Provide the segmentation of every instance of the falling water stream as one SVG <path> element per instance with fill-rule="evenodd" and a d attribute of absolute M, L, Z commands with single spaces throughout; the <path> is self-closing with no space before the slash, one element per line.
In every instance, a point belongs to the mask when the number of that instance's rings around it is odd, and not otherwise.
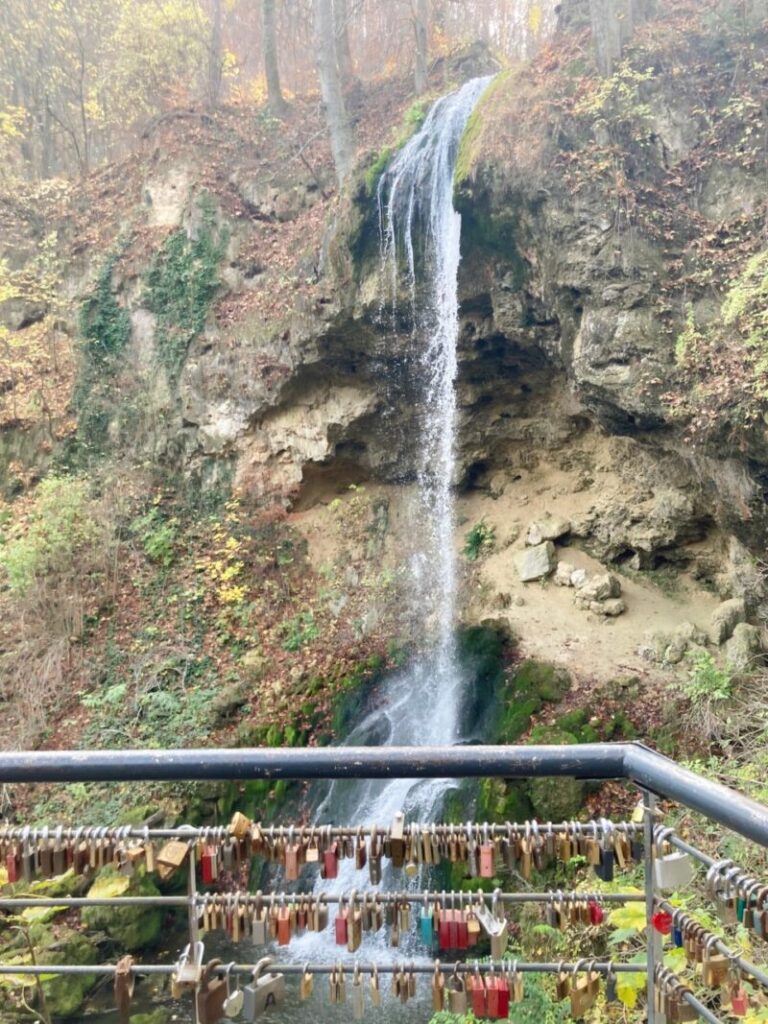
<path fill-rule="evenodd" d="M 411 335 L 408 357 L 410 391 L 416 396 L 417 437 L 414 473 L 417 482 L 412 533 L 417 539 L 409 568 L 415 635 L 425 637 L 424 652 L 411 666 L 387 679 L 378 700 L 344 740 L 344 745 L 407 746 L 451 745 L 462 740 L 462 698 L 466 683 L 459 666 L 454 642 L 456 587 L 453 492 L 455 465 L 457 340 L 459 328 L 458 290 L 461 220 L 453 205 L 453 175 L 460 142 L 468 119 L 491 78 L 476 78 L 435 103 L 421 127 L 382 176 L 377 193 L 380 233 L 383 322 L 392 330 L 405 291 Z M 396 812 L 403 809 L 409 821 L 434 821 L 451 780 L 336 781 L 317 800 L 316 821 L 389 826 Z M 324 934 L 307 933 L 279 952 L 293 960 L 332 962 L 339 958 L 330 929 Z M 306 1015 L 325 1022 L 350 1020 L 350 1008 L 329 1006 L 324 980 L 318 977 Z M 367 871 L 356 872 L 353 860 L 341 860 L 335 882 L 317 882 L 318 891 L 341 892 L 367 888 Z M 423 1021 L 429 1014 L 421 999 L 405 1006 L 395 1002 L 377 1013 L 378 1020 Z M 378 946 L 367 936 L 364 958 L 399 960 L 416 954 L 419 948 L 390 949 L 382 935 Z M 254 961 L 264 952 L 244 944 L 214 954 Z M 294 998 L 269 1016 L 277 1024 L 297 1018 L 297 1010 Z M 390 880 L 385 873 L 383 883 L 405 888 L 403 873 Z M 182 1010 L 175 1020 L 186 1020 Z M 423 889 L 424 879 L 413 881 Z"/>
<path fill-rule="evenodd" d="M 459 328 L 458 289 L 461 219 L 453 204 L 453 175 L 458 149 L 468 118 L 491 78 L 477 78 L 435 103 L 420 130 L 400 152 L 378 184 L 377 198 L 379 218 L 383 317 L 393 322 L 403 283 L 407 289 L 411 328 L 409 359 L 411 392 L 416 396 L 417 437 L 415 474 L 417 482 L 412 535 L 418 539 L 410 561 L 411 605 L 415 612 L 414 633 L 430 639 L 425 652 L 414 664 L 388 681 L 382 699 L 344 739 L 344 745 L 411 746 L 451 745 L 461 739 L 463 679 L 457 661 L 454 638 L 456 586 L 453 491 L 455 464 L 457 339 Z M 332 784 L 320 808 L 320 819 L 388 826 L 399 809 L 412 821 L 432 820 L 450 782 L 446 779 L 417 782 L 406 780 Z"/>

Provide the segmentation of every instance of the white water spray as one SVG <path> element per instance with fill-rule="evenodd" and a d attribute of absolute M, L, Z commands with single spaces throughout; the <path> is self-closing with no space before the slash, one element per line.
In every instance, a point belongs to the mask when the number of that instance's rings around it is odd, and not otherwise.
<path fill-rule="evenodd" d="M 416 634 L 430 639 L 428 650 L 410 669 L 388 680 L 382 702 L 345 739 L 345 745 L 408 746 L 450 745 L 460 740 L 463 681 L 457 664 L 454 639 L 456 591 L 453 490 L 455 467 L 457 341 L 459 332 L 458 273 L 460 258 L 461 217 L 453 207 L 453 174 L 460 141 L 470 115 L 491 78 L 477 78 L 434 104 L 419 132 L 402 149 L 380 181 L 377 194 L 381 243 L 382 311 L 393 319 L 404 276 L 411 322 L 410 366 L 418 429 L 415 472 L 418 486 L 414 519 L 416 550 L 411 560 L 412 602 L 417 611 Z M 412 820 L 430 820 L 450 783 L 444 780 L 333 784 L 320 810 L 329 819 L 389 826 L 396 811 L 403 809 Z"/>

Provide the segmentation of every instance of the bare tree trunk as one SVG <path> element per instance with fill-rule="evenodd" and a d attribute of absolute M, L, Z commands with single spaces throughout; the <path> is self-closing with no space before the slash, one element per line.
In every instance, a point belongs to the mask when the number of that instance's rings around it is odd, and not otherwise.
<path fill-rule="evenodd" d="M 415 0 L 415 6 L 413 10 L 413 22 L 415 38 L 415 59 L 414 78 L 415 90 L 417 94 L 423 94 L 428 88 L 428 40 L 429 18 L 429 0 Z"/>
<path fill-rule="evenodd" d="M 649 18 L 652 12 L 653 0 L 589 0 L 589 5 L 597 63 L 601 74 L 610 75 L 615 65 L 621 57 L 624 47 L 630 40 L 637 26 Z"/>
<path fill-rule="evenodd" d="M 339 185 L 343 186 L 351 171 L 354 163 L 354 140 L 344 100 L 336 52 L 332 0 L 314 0 L 315 41 L 317 50 L 317 61 L 324 107 L 331 138 L 331 144 Z"/>
<path fill-rule="evenodd" d="M 344 86 L 354 77 L 354 71 L 349 39 L 347 0 L 333 0 L 333 7 L 335 30 L 336 53 L 339 73 Z"/>
<path fill-rule="evenodd" d="M 275 23 L 275 0 L 263 0 L 262 12 L 263 16 L 263 39 L 264 57 L 268 94 L 268 108 L 275 117 L 283 117 L 287 111 L 287 104 L 282 92 L 279 73 Z"/>
<path fill-rule="evenodd" d="M 222 80 L 223 59 L 222 38 L 222 0 L 213 0 L 211 31 L 208 59 L 208 97 L 209 105 L 213 108 L 217 107 L 220 99 Z"/>

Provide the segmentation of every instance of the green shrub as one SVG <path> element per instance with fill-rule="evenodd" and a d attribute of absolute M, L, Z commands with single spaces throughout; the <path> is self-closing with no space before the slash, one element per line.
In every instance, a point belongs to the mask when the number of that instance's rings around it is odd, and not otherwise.
<path fill-rule="evenodd" d="M 26 530 L 8 541 L 0 551 L 0 561 L 6 573 L 10 589 L 18 594 L 25 594 L 36 580 L 51 574 L 71 570 L 77 560 L 78 551 L 96 542 L 101 537 L 101 528 L 93 513 L 88 481 L 84 478 L 50 477 L 41 482 L 37 490 L 35 507 Z"/>
<path fill-rule="evenodd" d="M 175 555 L 175 547 L 179 533 L 179 526 L 177 518 L 164 519 L 157 508 L 153 508 L 148 512 L 135 518 L 131 524 L 130 531 L 140 539 L 144 552 L 149 559 L 165 568 L 169 568 L 173 563 Z"/>
<path fill-rule="evenodd" d="M 495 527 L 489 525 L 482 519 L 465 534 L 465 541 L 463 552 L 468 561 L 475 561 L 491 550 L 495 541 Z"/>
<path fill-rule="evenodd" d="M 313 612 L 311 610 L 297 615 L 282 624 L 281 631 L 283 638 L 283 648 L 287 651 L 294 652 L 299 650 L 319 636 L 319 628 L 315 621 Z"/>
<path fill-rule="evenodd" d="M 702 701 L 718 703 L 729 699 L 733 693 L 734 680 L 730 672 L 717 666 L 712 655 L 708 651 L 698 650 L 689 653 L 687 657 L 691 663 L 687 681 L 683 683 L 681 687 L 684 694 L 693 704 Z"/>

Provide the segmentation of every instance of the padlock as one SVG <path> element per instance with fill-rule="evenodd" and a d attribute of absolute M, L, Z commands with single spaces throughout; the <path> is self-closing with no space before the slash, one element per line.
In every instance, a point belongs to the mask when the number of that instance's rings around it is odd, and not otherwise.
<path fill-rule="evenodd" d="M 203 968 L 196 992 L 196 1007 L 198 1024 L 218 1024 L 222 1017 L 228 989 L 225 978 L 217 976 L 216 970 L 221 964 L 221 960 L 213 959 Z"/>
<path fill-rule="evenodd" d="M 371 831 L 370 846 L 368 860 L 369 880 L 372 885 L 377 885 L 381 883 L 381 879 L 382 873 L 381 869 L 382 853 L 377 829 L 375 824 Z"/>
<path fill-rule="evenodd" d="M 381 991 L 377 967 L 374 965 L 371 970 L 371 976 L 369 984 L 369 993 L 371 998 L 371 1002 L 374 1007 L 378 1007 L 381 1006 Z"/>
<path fill-rule="evenodd" d="M 489 827 L 486 822 L 483 827 L 483 839 L 479 849 L 479 877 L 487 879 L 493 878 L 494 872 L 495 848 L 489 834 Z"/>
<path fill-rule="evenodd" d="M 193 945 L 189 944 L 184 949 L 174 972 L 174 976 L 176 984 L 180 990 L 197 989 L 203 970 L 204 946 L 202 942 L 198 942 Z"/>
<path fill-rule="evenodd" d="M 419 919 L 419 931 L 421 942 L 431 949 L 434 939 L 434 913 L 428 902 L 427 897 L 425 893 L 424 901 L 424 905 L 421 911 Z"/>
<path fill-rule="evenodd" d="M 253 1021 L 264 1014 L 271 1008 L 281 1005 L 285 996 L 285 980 L 282 974 L 271 972 L 264 974 L 273 961 L 269 957 L 260 959 L 254 969 L 251 981 L 243 990 L 243 1004 L 242 1013 L 246 1020 Z"/>
<path fill-rule="evenodd" d="M 487 991 L 484 980 L 479 970 L 479 966 L 476 963 L 474 972 L 469 976 L 466 981 L 467 994 L 472 1011 L 477 1019 L 482 1019 L 488 1016 Z"/>
<path fill-rule="evenodd" d="M 301 1001 L 306 1001 L 312 995 L 314 988 L 314 977 L 307 964 L 305 967 L 300 980 L 300 997 Z"/>
<path fill-rule="evenodd" d="M 239 1016 L 242 1010 L 244 1002 L 244 994 L 237 986 L 233 992 L 231 985 L 231 974 L 235 965 L 233 961 L 227 966 L 225 974 L 226 988 L 226 996 L 223 1007 L 223 1011 L 226 1017 L 231 1019 Z"/>
<path fill-rule="evenodd" d="M 347 907 L 342 898 L 341 898 L 338 911 L 335 920 L 335 940 L 336 944 L 346 946 L 348 941 L 348 922 L 349 912 Z"/>
<path fill-rule="evenodd" d="M 129 1024 L 131 1003 L 133 998 L 135 984 L 134 965 L 134 957 L 127 955 L 121 958 L 116 965 L 114 979 L 114 994 L 115 1004 L 118 1016 L 118 1024 Z"/>
<path fill-rule="evenodd" d="M 352 1015 L 354 1020 L 363 1020 L 365 1013 L 364 989 L 362 976 L 359 967 L 355 965 L 352 981 L 351 990 Z"/>
<path fill-rule="evenodd" d="M 724 984 L 728 977 L 730 964 L 727 956 L 713 952 L 718 941 L 717 937 L 713 935 L 706 942 L 704 957 L 702 964 L 702 974 L 704 983 L 711 988 L 717 988 Z"/>
<path fill-rule="evenodd" d="M 435 1013 L 443 1011 L 445 1007 L 445 981 L 444 976 L 440 967 L 440 961 L 436 960 L 431 986 L 432 998 L 432 1008 Z"/>
<path fill-rule="evenodd" d="M 366 844 L 362 827 L 358 829 L 355 848 L 355 865 L 357 870 L 361 870 L 366 866 L 367 858 Z"/>
<path fill-rule="evenodd" d="M 457 964 L 449 980 L 449 991 L 448 1000 L 450 1012 L 456 1014 L 465 1014 L 468 1007 L 467 993 L 464 981 L 459 974 Z"/>
<path fill-rule="evenodd" d="M 559 968 L 556 983 L 556 997 L 557 1001 L 561 1001 L 569 997 L 571 989 L 571 977 L 569 973 L 563 969 L 562 963 Z"/>
<path fill-rule="evenodd" d="M 664 828 L 655 830 L 654 839 L 654 879 L 657 888 L 664 891 L 674 891 L 689 886 L 694 876 L 693 866 L 690 857 L 687 853 L 680 851 L 663 852 L 664 845 L 673 832 L 672 828 Z"/>

